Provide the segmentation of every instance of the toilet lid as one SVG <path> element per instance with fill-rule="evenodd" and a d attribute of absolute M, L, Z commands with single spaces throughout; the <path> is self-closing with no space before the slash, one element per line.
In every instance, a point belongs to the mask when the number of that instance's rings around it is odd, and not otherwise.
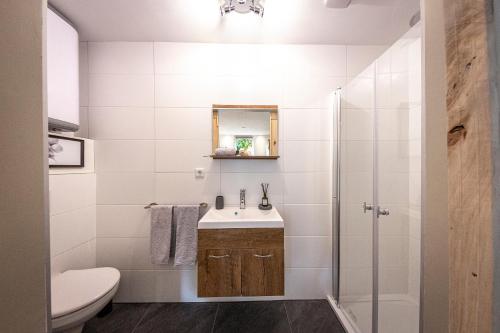
<path fill-rule="evenodd" d="M 116 286 L 120 279 L 120 273 L 117 269 L 109 267 L 98 268 L 79 270 L 70 270 L 52 277 L 51 285 L 52 305 L 52 317 L 56 318 L 81 309 L 95 302 L 106 294 Z"/>

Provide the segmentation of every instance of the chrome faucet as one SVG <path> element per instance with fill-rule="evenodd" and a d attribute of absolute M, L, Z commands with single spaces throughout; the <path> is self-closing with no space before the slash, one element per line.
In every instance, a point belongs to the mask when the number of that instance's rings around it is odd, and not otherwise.
<path fill-rule="evenodd" d="M 244 189 L 240 189 L 240 209 L 245 209 L 246 207 L 246 190 Z"/>

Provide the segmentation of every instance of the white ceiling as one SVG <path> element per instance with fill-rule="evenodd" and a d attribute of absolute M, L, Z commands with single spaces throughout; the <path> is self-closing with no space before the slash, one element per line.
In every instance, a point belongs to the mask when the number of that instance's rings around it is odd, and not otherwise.
<path fill-rule="evenodd" d="M 419 10 L 419 0 L 352 0 L 351 6 L 346 9 L 333 9 L 325 7 L 324 0 L 266 0 L 264 19 L 252 13 L 246 14 L 232 13 L 224 17 L 219 16 L 218 0 L 50 0 L 51 4 L 75 24 L 83 41 L 157 41 L 190 42 L 251 43 L 347 44 L 372 44 L 389 45 L 409 28 L 409 19 Z"/>

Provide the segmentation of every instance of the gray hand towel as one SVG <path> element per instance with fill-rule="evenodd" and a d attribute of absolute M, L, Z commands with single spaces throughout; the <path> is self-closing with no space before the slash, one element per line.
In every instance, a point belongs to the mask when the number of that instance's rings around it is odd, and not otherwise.
<path fill-rule="evenodd" d="M 174 211 L 174 218 L 176 226 L 176 241 L 174 266 L 184 265 L 195 265 L 197 254 L 197 230 L 200 211 L 199 205 L 195 206 L 175 206 Z"/>
<path fill-rule="evenodd" d="M 170 256 L 171 235 L 172 227 L 172 216 L 173 206 L 153 206 L 151 209 L 151 245 L 150 250 L 151 262 L 154 264 L 167 264 Z"/>

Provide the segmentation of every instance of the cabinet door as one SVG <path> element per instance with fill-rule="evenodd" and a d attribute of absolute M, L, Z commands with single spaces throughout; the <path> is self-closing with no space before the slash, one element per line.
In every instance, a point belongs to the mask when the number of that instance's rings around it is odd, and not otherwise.
<path fill-rule="evenodd" d="M 242 251 L 242 296 L 273 296 L 284 295 L 284 253 L 283 249 L 251 249 Z"/>
<path fill-rule="evenodd" d="M 201 249 L 198 254 L 198 296 L 203 297 L 237 296 L 241 296 L 241 258 L 239 252 L 235 250 L 223 249 Z"/>

